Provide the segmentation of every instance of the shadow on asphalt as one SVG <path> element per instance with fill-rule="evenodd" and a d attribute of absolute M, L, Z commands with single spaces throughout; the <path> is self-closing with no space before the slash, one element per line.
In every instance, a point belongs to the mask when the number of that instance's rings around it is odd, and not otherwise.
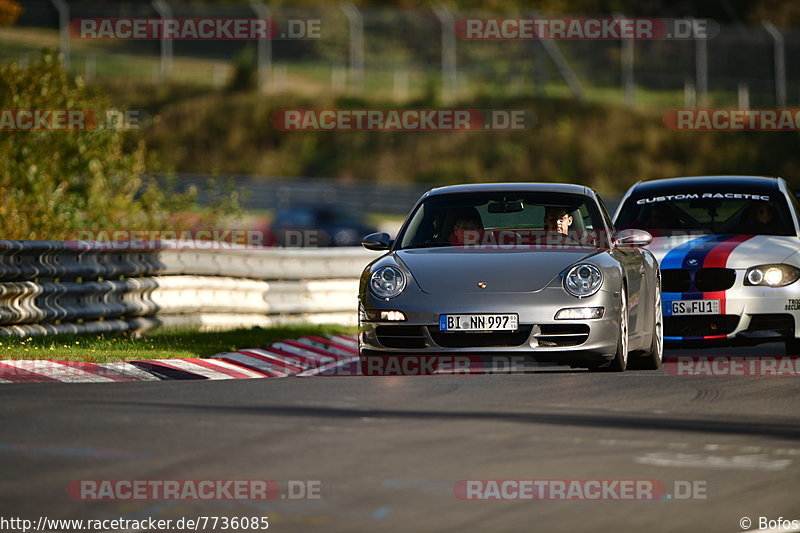
<path fill-rule="evenodd" d="M 563 426 L 615 428 L 632 430 L 689 432 L 734 435 L 756 435 L 787 439 L 800 440 L 800 427 L 794 422 L 761 422 L 725 421 L 717 419 L 690 419 L 645 417 L 598 414 L 586 415 L 566 414 L 459 411 L 369 409 L 361 409 L 315 406 L 231 406 L 209 405 L 183 405 L 168 403 L 122 402 L 104 401 L 104 404 L 126 405 L 140 409 L 147 408 L 157 408 L 263 416 L 308 417 L 312 418 L 339 419 L 383 418 L 401 420 L 492 421 Z"/>

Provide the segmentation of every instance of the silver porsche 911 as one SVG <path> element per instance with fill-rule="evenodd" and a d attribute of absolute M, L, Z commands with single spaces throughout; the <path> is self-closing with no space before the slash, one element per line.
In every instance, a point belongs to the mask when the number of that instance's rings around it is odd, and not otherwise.
<path fill-rule="evenodd" d="M 645 247 L 653 238 L 638 228 L 614 233 L 609 217 L 599 197 L 588 187 L 567 184 L 497 183 L 448 186 L 430 190 L 419 200 L 394 241 L 385 233 L 372 234 L 361 240 L 365 248 L 387 252 L 368 265 L 361 276 L 359 295 L 359 348 L 363 370 L 373 362 L 411 355 L 464 355 L 484 359 L 509 356 L 599 370 L 622 371 L 628 368 L 656 369 L 661 365 L 663 350 L 662 319 L 658 263 Z"/>

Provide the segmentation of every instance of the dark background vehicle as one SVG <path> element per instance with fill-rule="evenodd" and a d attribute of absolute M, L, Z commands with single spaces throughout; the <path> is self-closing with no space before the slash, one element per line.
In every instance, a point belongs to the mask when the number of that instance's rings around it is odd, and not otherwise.
<path fill-rule="evenodd" d="M 305 204 L 279 209 L 270 227 L 270 231 L 275 245 L 291 247 L 339 246 L 354 246 L 358 245 L 362 237 L 376 231 L 356 215 L 335 204 Z"/>

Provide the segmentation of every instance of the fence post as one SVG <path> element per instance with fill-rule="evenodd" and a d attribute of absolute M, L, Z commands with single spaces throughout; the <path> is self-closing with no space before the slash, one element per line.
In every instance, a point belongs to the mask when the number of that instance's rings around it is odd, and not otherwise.
<path fill-rule="evenodd" d="M 786 107 L 786 76 L 785 55 L 784 38 L 782 34 L 773 24 L 768 21 L 763 21 L 762 25 L 772 38 L 774 43 L 774 70 L 776 99 L 777 107 Z"/>
<path fill-rule="evenodd" d="M 635 102 L 634 62 L 634 43 L 633 39 L 621 39 L 620 43 L 621 49 L 621 79 L 623 90 L 623 95 L 624 103 L 629 106 L 633 106 Z M 621 14 L 615 14 L 615 18 L 622 20 L 626 18 Z"/>
<path fill-rule="evenodd" d="M 547 78 L 547 74 L 545 66 L 545 58 L 542 52 L 543 48 L 540 42 L 535 39 L 530 41 L 530 45 L 532 64 L 533 92 L 535 96 L 540 97 L 544 95 L 545 93 Z"/>
<path fill-rule="evenodd" d="M 707 40 L 703 38 L 695 38 L 695 56 L 696 78 L 696 86 L 697 104 L 702 107 L 708 106 L 708 69 L 707 46 Z"/>
<path fill-rule="evenodd" d="M 164 30 L 164 23 L 167 19 L 171 19 L 173 14 L 172 9 L 165 0 L 152 0 L 151 4 L 162 20 L 161 37 L 160 42 L 161 48 L 160 76 L 162 81 L 168 78 L 172 69 L 173 47 L 172 39 L 166 37 L 166 33 Z"/>
<path fill-rule="evenodd" d="M 364 76 L 364 31 L 363 16 L 356 6 L 348 1 L 340 6 L 348 20 L 349 28 L 349 85 L 358 92 L 363 92 Z"/>
<path fill-rule="evenodd" d="M 738 90 L 737 94 L 738 106 L 739 109 L 749 109 L 750 107 L 749 88 L 747 83 L 741 82 L 738 85 Z"/>
<path fill-rule="evenodd" d="M 580 101 L 585 101 L 585 96 L 579 78 L 566 59 L 559 48 L 553 40 L 539 36 L 538 39 L 545 51 L 547 52 L 575 98 Z M 530 11 L 534 18 L 540 18 L 539 14 L 534 11 Z"/>
<path fill-rule="evenodd" d="M 456 39 L 454 29 L 454 18 L 448 9 L 442 5 L 433 10 L 441 24 L 441 69 L 442 91 L 442 98 L 444 102 L 449 102 L 454 100 L 457 95 L 457 74 Z"/>
<path fill-rule="evenodd" d="M 65 70 L 69 70 L 70 66 L 70 46 L 69 23 L 69 7 L 66 1 L 62 0 L 50 0 L 58 12 L 59 22 L 60 48 L 60 52 L 62 56 L 62 66 Z"/>
<path fill-rule="evenodd" d="M 393 93 L 395 101 L 402 101 L 407 100 L 409 92 L 409 81 L 408 70 L 404 68 L 396 68 L 394 72 L 394 89 Z"/>
<path fill-rule="evenodd" d="M 695 85 L 691 79 L 686 79 L 684 82 L 684 104 L 686 108 L 695 108 L 697 105 L 697 97 Z"/>
<path fill-rule="evenodd" d="M 265 93 L 271 92 L 272 88 L 272 39 L 276 37 L 271 33 L 274 28 L 270 19 L 271 13 L 269 9 L 264 3 L 257 0 L 251 0 L 250 4 L 257 17 L 268 21 L 270 31 L 268 39 L 258 39 L 257 44 L 258 90 Z"/>
<path fill-rule="evenodd" d="M 331 91 L 336 94 L 339 94 L 345 92 L 346 86 L 346 72 L 344 67 L 337 65 L 333 65 L 331 71 Z"/>
<path fill-rule="evenodd" d="M 85 70 L 85 77 L 87 81 L 94 81 L 96 74 L 96 54 L 93 54 L 86 57 L 84 72 Z"/>

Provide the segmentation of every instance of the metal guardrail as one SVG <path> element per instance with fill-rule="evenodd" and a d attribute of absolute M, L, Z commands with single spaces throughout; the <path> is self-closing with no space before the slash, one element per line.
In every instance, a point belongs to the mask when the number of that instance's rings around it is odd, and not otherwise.
<path fill-rule="evenodd" d="M 0 282 L 13 281 L 28 281 L 44 279 L 73 280 L 94 280 L 115 277 L 134 277 L 160 269 L 158 251 L 132 251 L 106 250 L 102 253 L 98 253 L 102 248 L 86 243 L 59 241 L 14 241 L 0 240 Z"/>
<path fill-rule="evenodd" d="M 245 208 L 261 210 L 303 204 L 332 203 L 359 213 L 371 212 L 400 215 L 408 214 L 422 194 L 437 185 L 434 184 L 402 184 L 352 180 L 348 181 L 329 178 L 296 178 L 260 177 L 241 175 L 230 175 L 218 176 L 191 174 L 178 174 L 174 184 L 180 192 L 194 186 L 199 192 L 200 203 L 209 203 L 210 199 L 208 184 L 210 180 L 220 183 L 231 182 L 237 191 L 246 191 L 242 199 L 242 204 Z"/>
<path fill-rule="evenodd" d="M 95 243 L 50 241 L 0 241 L 0 334 L 21 335 L 78 332 L 101 332 L 139 330 L 160 326 L 220 328 L 247 325 L 267 325 L 303 321 L 354 324 L 356 320 L 356 296 L 360 271 L 376 254 L 357 248 L 234 250 L 178 250 L 167 246 L 154 250 L 109 250 Z"/>

